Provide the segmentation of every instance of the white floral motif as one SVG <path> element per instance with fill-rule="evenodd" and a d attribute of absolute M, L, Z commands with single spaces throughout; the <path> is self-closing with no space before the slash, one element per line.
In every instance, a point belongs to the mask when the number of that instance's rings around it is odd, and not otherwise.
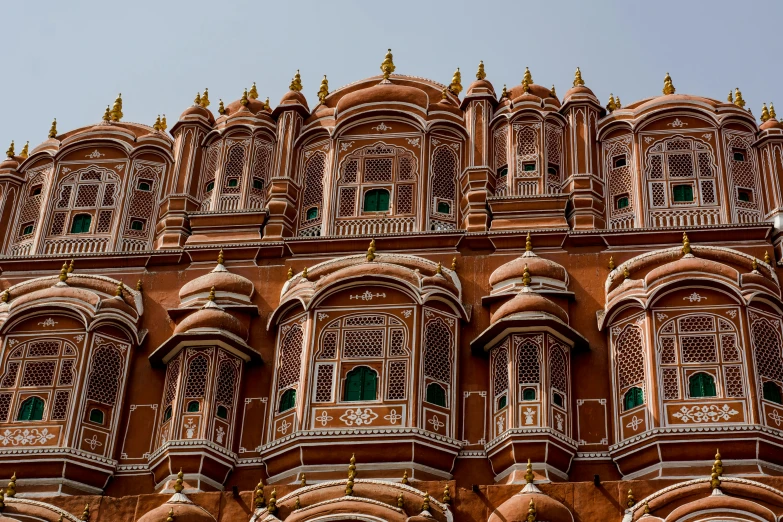
<path fill-rule="evenodd" d="M 737 315 L 737 310 L 733 309 L 727 311 L 726 314 L 733 319 L 735 319 Z"/>
<path fill-rule="evenodd" d="M 635 431 L 643 424 L 643 419 L 639 418 L 635 415 L 634 415 L 631 420 L 629 424 L 625 426 Z"/>
<path fill-rule="evenodd" d="M 701 136 L 706 140 L 709 141 L 712 139 L 712 134 L 710 133 L 706 133 Z"/>
<path fill-rule="evenodd" d="M 72 169 L 66 167 L 62 169 L 62 172 L 66 174 L 69 172 L 71 172 Z"/>
<path fill-rule="evenodd" d="M 45 320 L 41 322 L 38 323 L 38 325 L 46 327 L 52 327 L 58 324 L 59 323 L 55 321 L 50 317 Z"/>
<path fill-rule="evenodd" d="M 97 439 L 97 435 L 95 433 L 91 439 L 84 439 L 85 443 L 90 446 L 90 449 L 94 451 L 96 447 L 98 447 L 102 446 L 102 443 Z"/>
<path fill-rule="evenodd" d="M 122 164 L 118 164 L 120 165 L 116 165 L 114 168 L 116 171 L 121 172 L 124 170 L 124 165 Z"/>
<path fill-rule="evenodd" d="M 372 127 L 373 130 L 377 130 L 382 132 L 387 130 L 391 130 L 393 128 L 392 127 L 387 125 L 383 122 L 380 123 L 380 124 L 374 127 Z"/>
<path fill-rule="evenodd" d="M 776 425 L 776 426 L 780 427 L 783 422 L 783 418 L 778 411 L 779 410 L 774 410 L 767 416 L 769 416 Z"/>
<path fill-rule="evenodd" d="M 84 339 L 84 335 L 78 335 L 74 338 L 76 342 L 80 342 Z"/>
<path fill-rule="evenodd" d="M 398 413 L 397 413 L 396 409 L 392 409 L 388 415 L 384 416 L 384 419 L 389 421 L 392 424 L 396 424 L 401 418 L 402 420 L 402 415 Z"/>
<path fill-rule="evenodd" d="M 363 294 L 357 295 L 351 295 L 350 298 L 352 300 L 354 299 L 366 301 L 370 301 L 374 298 L 385 298 L 387 294 L 383 293 L 378 293 L 374 294 L 367 289 Z"/>
<path fill-rule="evenodd" d="M 378 418 L 378 414 L 373 411 L 369 408 L 361 409 L 363 408 L 356 408 L 356 410 L 347 409 L 340 418 L 346 425 L 351 426 L 355 425 L 358 426 L 371 424 L 374 420 Z"/>
<path fill-rule="evenodd" d="M 411 314 L 412 314 L 412 310 L 407 309 L 409 310 L 403 310 L 402 315 L 406 318 L 410 318 Z"/>
<path fill-rule="evenodd" d="M 349 141 L 347 142 L 342 142 L 340 145 L 340 151 L 343 152 L 350 149 L 353 146 L 354 142 L 355 141 Z"/>
<path fill-rule="evenodd" d="M 223 427 L 219 425 L 216 431 L 216 441 L 218 444 L 222 444 L 225 435 L 225 431 Z"/>
<path fill-rule="evenodd" d="M 523 412 L 523 414 L 525 418 L 525 425 L 534 425 L 534 420 L 536 411 L 532 408 L 528 407 Z"/>
<path fill-rule="evenodd" d="M 700 294 L 694 292 L 688 296 L 684 297 L 683 300 L 687 300 L 691 302 L 701 302 L 701 300 L 705 300 L 708 298 L 706 297 L 700 296 Z"/>
<path fill-rule="evenodd" d="M 559 413 L 556 413 L 555 418 L 557 426 L 557 429 L 562 432 L 564 429 L 564 420 L 563 416 Z"/>
<path fill-rule="evenodd" d="M 287 421 L 288 420 L 283 420 L 277 429 L 277 431 L 284 435 L 288 432 L 288 429 L 292 427 L 292 424 Z"/>
<path fill-rule="evenodd" d="M 674 417 L 680 419 L 684 422 L 694 421 L 694 423 L 717 422 L 724 420 L 730 420 L 732 416 L 736 415 L 740 412 L 725 404 L 722 407 L 715 405 L 692 406 L 692 407 L 683 406 L 678 412 L 673 414 Z"/>
<path fill-rule="evenodd" d="M 186 425 L 185 424 L 186 431 L 186 435 L 188 439 L 193 438 L 197 425 L 194 423 L 192 418 L 187 420 L 188 421 Z"/>
<path fill-rule="evenodd" d="M 431 418 L 427 421 L 433 428 L 433 430 L 437 432 L 438 431 L 443 427 L 446 425 L 437 417 L 437 416 L 433 414 Z"/>
<path fill-rule="evenodd" d="M 28 445 L 45 444 L 56 435 L 49 433 L 47 427 L 41 430 L 35 429 L 27 429 L 5 430 L 0 436 L 0 442 L 6 447 L 9 443 L 13 446 L 24 445 Z"/>
<path fill-rule="evenodd" d="M 406 142 L 407 141 L 409 145 L 416 147 L 420 147 L 420 138 L 406 138 Z"/>
<path fill-rule="evenodd" d="M 328 314 L 324 313 L 318 313 L 318 320 L 321 321 L 325 319 L 330 317 Z"/>
<path fill-rule="evenodd" d="M 501 416 L 496 420 L 498 434 L 502 433 L 504 431 L 505 425 L 505 416 Z"/>
<path fill-rule="evenodd" d="M 649 144 L 650 143 L 655 139 L 651 136 L 647 136 L 646 138 L 645 136 L 645 143 Z"/>
<path fill-rule="evenodd" d="M 658 313 L 656 316 L 658 320 L 659 321 L 663 321 L 668 318 L 668 315 L 663 313 Z"/>
<path fill-rule="evenodd" d="M 323 410 L 320 415 L 321 416 L 315 417 L 315 420 L 321 423 L 322 427 L 325 427 L 328 423 L 329 421 L 333 420 L 333 417 L 329 415 L 327 411 Z"/>
<path fill-rule="evenodd" d="M 85 156 L 86 158 L 95 159 L 96 159 L 106 155 L 102 153 L 101 153 L 96 149 L 91 153 Z"/>
<path fill-rule="evenodd" d="M 681 121 L 679 118 L 675 118 L 675 120 L 667 125 L 672 127 L 675 128 L 680 128 L 689 124 Z"/>
<path fill-rule="evenodd" d="M 16 345 L 19 341 L 16 339 L 10 339 L 8 343 L 10 347 L 12 347 Z"/>

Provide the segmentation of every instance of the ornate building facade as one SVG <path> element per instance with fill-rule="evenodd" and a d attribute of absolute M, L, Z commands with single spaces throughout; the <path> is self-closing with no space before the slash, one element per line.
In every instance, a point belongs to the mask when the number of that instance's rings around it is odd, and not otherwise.
<path fill-rule="evenodd" d="M 255 86 L 213 113 L 206 90 L 169 130 L 164 116 L 151 126 L 123 121 L 121 97 L 96 125 L 60 133 L 53 122 L 47 141 L 17 154 L 12 143 L 0 171 L 0 475 L 12 477 L 0 500 L 0 521 L 342 521 L 673 521 L 696 520 L 779 521 L 783 513 L 783 312 L 778 259 L 783 258 L 783 126 L 765 104 L 759 124 L 736 89 L 726 102 L 677 93 L 667 73 L 662 95 L 624 106 L 613 95 L 604 107 L 577 72 L 563 99 L 525 72 L 521 84 L 498 93 L 481 66 L 463 96 L 459 69 L 449 84 L 396 73 L 390 51 L 377 75 L 330 92 L 324 76 L 313 110 L 304 98 L 299 72 L 276 108 L 260 100 Z"/>

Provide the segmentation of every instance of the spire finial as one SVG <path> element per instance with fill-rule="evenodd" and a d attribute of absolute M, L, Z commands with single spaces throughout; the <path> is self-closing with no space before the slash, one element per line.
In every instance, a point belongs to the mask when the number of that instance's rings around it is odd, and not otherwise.
<path fill-rule="evenodd" d="M 442 275 L 442 265 L 440 261 L 439 261 L 436 268 L 436 275 Z"/>
<path fill-rule="evenodd" d="M 68 274 L 73 273 L 74 269 L 74 259 L 71 259 L 69 264 L 67 272 Z"/>
<path fill-rule="evenodd" d="M 247 106 L 249 103 L 248 94 L 248 90 L 244 89 L 243 93 L 240 99 L 240 104 L 243 106 Z"/>
<path fill-rule="evenodd" d="M 104 113 L 102 117 L 102 121 L 108 124 L 111 120 L 111 115 L 110 108 L 107 104 L 107 106 Z"/>
<path fill-rule="evenodd" d="M 529 252 L 533 250 L 531 237 L 531 233 L 529 232 L 528 232 L 526 237 L 525 250 Z"/>
<path fill-rule="evenodd" d="M 405 485 L 407 485 L 409 482 L 408 477 L 407 470 L 404 470 L 403 479 L 402 477 L 401 483 Z"/>
<path fill-rule="evenodd" d="M 422 505 L 422 512 L 425 511 L 429 511 L 430 507 L 430 496 L 428 492 L 425 492 L 424 495 Z"/>
<path fill-rule="evenodd" d="M 81 519 L 83 521 L 89 521 L 90 517 L 90 507 L 89 503 L 87 504 L 86 504 L 82 514 Z"/>
<path fill-rule="evenodd" d="M 770 116 L 766 103 L 763 103 L 762 110 L 761 109 L 760 121 L 765 122 L 770 119 L 771 116 Z"/>
<path fill-rule="evenodd" d="M 167 123 L 166 116 L 167 115 L 163 114 L 161 120 L 161 131 L 164 132 L 165 132 L 167 128 Z"/>
<path fill-rule="evenodd" d="M 288 269 L 287 276 L 287 280 L 291 280 L 293 277 L 293 271 L 292 267 L 289 267 Z"/>
<path fill-rule="evenodd" d="M 300 485 L 301 487 L 305 487 L 307 485 L 306 481 L 306 477 L 305 473 L 302 473 L 300 479 Z"/>
<path fill-rule="evenodd" d="M 295 499 L 294 509 L 296 510 L 301 509 L 301 504 L 300 497 L 297 495 Z"/>
<path fill-rule="evenodd" d="M 267 510 L 270 514 L 274 514 L 277 510 L 276 501 L 276 489 L 273 489 L 270 495 L 270 497 L 267 506 Z"/>
<path fill-rule="evenodd" d="M 734 98 L 734 103 L 737 107 L 744 108 L 746 104 L 742 96 L 742 94 L 738 87 L 736 89 L 735 87 Z"/>
<path fill-rule="evenodd" d="M 528 514 L 526 518 L 526 522 L 535 522 L 537 515 L 536 507 L 534 502 L 531 498 L 529 505 Z"/>
<path fill-rule="evenodd" d="M 616 97 L 615 98 L 615 109 L 621 109 L 622 107 L 622 106 L 619 95 Z"/>
<path fill-rule="evenodd" d="M 6 303 L 9 301 L 10 297 L 10 291 L 7 289 L 0 294 L 0 302 Z"/>
<path fill-rule="evenodd" d="M 556 97 L 557 95 L 555 87 L 555 85 L 553 84 L 550 90 L 550 93 L 552 97 Z"/>
<path fill-rule="evenodd" d="M 304 280 L 308 280 L 308 268 L 304 266 L 301 276 Z"/>
<path fill-rule="evenodd" d="M 217 264 L 222 265 L 224 264 L 224 255 L 222 247 L 218 253 Z"/>
<path fill-rule="evenodd" d="M 27 141 L 23 147 L 19 155 L 21 158 L 25 158 L 26 159 L 29 155 L 29 141 Z"/>
<path fill-rule="evenodd" d="M 452 271 L 456 271 L 457 267 L 457 257 L 453 257 L 452 261 L 451 268 Z"/>
<path fill-rule="evenodd" d="M 615 264 L 613 258 L 613 256 L 610 256 L 608 267 L 609 270 L 612 271 L 615 269 Z"/>
<path fill-rule="evenodd" d="M 581 72 L 579 67 L 577 67 L 575 73 L 573 84 L 573 87 L 582 86 L 586 85 L 582 77 Z"/>
<path fill-rule="evenodd" d="M 770 102 L 769 111 L 770 118 L 772 118 L 776 119 L 776 115 L 774 107 L 774 103 Z"/>
<path fill-rule="evenodd" d="M 627 500 L 626 504 L 628 508 L 633 507 L 635 504 L 635 499 L 633 494 L 632 489 L 629 488 L 627 495 Z"/>
<path fill-rule="evenodd" d="M 732 104 L 734 103 L 733 94 L 732 90 L 730 90 L 727 97 L 727 102 Z"/>
<path fill-rule="evenodd" d="M 263 480 L 260 478 L 259 482 L 255 488 L 254 493 L 254 502 L 257 509 L 260 509 L 264 507 L 265 503 L 263 489 Z"/>
<path fill-rule="evenodd" d="M 196 95 L 193 102 L 194 106 L 201 106 L 202 101 L 201 98 L 201 94 L 197 91 Z"/>
<path fill-rule="evenodd" d="M 647 501 L 646 503 L 645 501 L 644 506 L 644 514 L 650 514 L 650 509 Z"/>
<path fill-rule="evenodd" d="M 534 477 L 532 463 L 530 458 L 529 457 L 526 467 L 526 472 L 524 476 L 527 485 L 528 484 L 532 484 L 534 481 Z"/>
<path fill-rule="evenodd" d="M 401 509 L 404 507 L 404 500 L 402 492 L 400 492 L 397 497 L 397 507 Z"/>
<path fill-rule="evenodd" d="M 297 71 L 293 78 L 289 88 L 290 91 L 299 92 L 301 91 L 303 87 L 301 82 L 301 78 L 299 70 L 297 68 Z"/>
<path fill-rule="evenodd" d="M 528 92 L 529 90 L 529 86 L 534 83 L 533 82 L 532 75 L 528 67 L 526 67 L 522 82 L 524 92 Z"/>
<path fill-rule="evenodd" d="M 4 498 L 4 493 L 1 487 L 0 490 L 0 510 L 5 507 Z"/>
<path fill-rule="evenodd" d="M 441 93 L 441 96 L 442 100 L 447 100 L 448 98 L 448 93 L 450 92 L 448 87 L 444 87 Z"/>
<path fill-rule="evenodd" d="M 527 264 L 525 264 L 523 274 L 522 283 L 524 287 L 529 287 L 531 282 L 531 276 Z"/>
<path fill-rule="evenodd" d="M 669 95 L 674 94 L 676 90 L 673 84 L 672 79 L 669 73 L 667 71 L 664 81 L 664 86 L 662 90 L 664 95 Z"/>
<path fill-rule="evenodd" d="M 170 508 L 168 514 L 167 519 L 166 517 L 166 522 L 174 522 L 174 512 L 173 508 Z"/>
<path fill-rule="evenodd" d="M 682 245 L 682 252 L 685 256 L 686 255 L 690 254 L 692 250 L 690 244 L 689 239 L 686 232 L 683 232 Z"/>
<path fill-rule="evenodd" d="M 269 97 L 267 97 L 264 103 L 264 110 L 271 111 L 271 105 L 270 107 Z"/>
<path fill-rule="evenodd" d="M 381 71 L 382 71 L 384 80 L 388 81 L 390 76 L 396 69 L 396 67 L 393 61 L 393 57 L 391 49 L 388 49 L 384 59 L 380 67 Z"/>
<path fill-rule="evenodd" d="M 510 97 L 509 96 L 506 84 L 504 84 L 501 94 L 501 99 Z"/>
<path fill-rule="evenodd" d="M 56 118 L 54 118 L 52 123 L 48 134 L 48 138 L 52 139 L 56 138 L 57 134 L 57 122 Z"/>
<path fill-rule="evenodd" d="M 213 285 L 210 290 L 210 292 L 208 296 L 208 300 L 214 302 L 215 300 L 215 288 Z"/>
<path fill-rule="evenodd" d="M 630 279 L 630 272 L 627 265 L 623 265 L 623 276 L 625 280 Z"/>
<path fill-rule="evenodd" d="M 223 100 L 221 98 L 219 101 L 218 113 L 223 116 L 226 112 Z"/>
<path fill-rule="evenodd" d="M 375 253 L 376 251 L 375 243 L 375 239 L 373 238 L 370 243 L 366 254 L 366 258 L 368 262 L 372 262 L 376 257 Z"/>
<path fill-rule="evenodd" d="M 608 102 L 606 106 L 606 108 L 609 112 L 613 112 L 617 107 L 616 108 L 616 103 L 614 97 L 612 93 L 610 93 L 610 97 Z"/>
<path fill-rule="evenodd" d="M 16 493 L 16 482 L 17 480 L 16 473 L 14 472 L 7 486 L 5 494 L 5 498 L 13 498 Z"/>
<path fill-rule="evenodd" d="M 352 496 L 353 494 L 354 479 L 356 475 L 355 454 L 352 454 L 349 465 L 348 470 L 348 477 L 345 492 L 346 496 Z"/>
<path fill-rule="evenodd" d="M 200 105 L 204 108 L 207 108 L 210 104 L 210 102 L 208 92 L 208 88 L 205 88 L 203 95 L 201 97 L 201 101 Z"/>
<path fill-rule="evenodd" d="M 445 504 L 449 504 L 451 501 L 450 493 L 450 489 L 448 484 L 444 485 L 444 489 L 442 501 Z"/>
<path fill-rule="evenodd" d="M 160 115 L 157 115 L 157 117 L 153 125 L 153 129 L 156 131 L 160 131 Z"/>
<path fill-rule="evenodd" d="M 479 64 L 478 69 L 476 75 L 477 80 L 484 80 L 486 77 L 485 69 L 484 64 L 482 59 Z"/>
<path fill-rule="evenodd" d="M 116 99 L 113 105 L 110 115 L 113 122 L 120 122 L 123 116 L 122 108 L 123 104 L 121 94 L 121 92 Z"/>
<path fill-rule="evenodd" d="M 7 157 L 12 159 L 15 155 L 15 147 L 13 139 L 7 151 L 6 152 Z"/>
<path fill-rule="evenodd" d="M 324 75 L 319 87 L 318 96 L 320 102 L 323 103 L 329 94 L 328 85 L 328 80 L 326 75 Z"/>
<path fill-rule="evenodd" d="M 463 88 L 461 82 L 461 74 L 459 66 L 454 73 L 449 86 L 449 90 L 456 96 L 460 96 L 459 95 Z"/>
<path fill-rule="evenodd" d="M 66 282 L 67 278 L 68 271 L 68 267 L 67 262 L 64 262 L 61 268 L 59 276 L 59 281 L 62 282 Z"/>
<path fill-rule="evenodd" d="M 258 93 L 256 83 L 254 81 L 249 91 L 248 96 L 251 99 L 257 99 L 258 97 Z"/>
<path fill-rule="evenodd" d="M 720 477 L 722 476 L 723 470 L 722 462 L 721 457 L 719 450 L 716 450 L 715 460 L 712 467 L 710 484 L 712 489 L 716 489 L 720 487 Z"/>
<path fill-rule="evenodd" d="M 765 263 L 770 264 L 771 264 L 771 258 L 768 251 L 765 251 L 764 258 Z"/>
<path fill-rule="evenodd" d="M 177 474 L 177 478 L 175 482 L 174 489 L 176 493 L 180 493 L 183 491 L 184 487 L 183 483 L 184 481 L 184 474 L 181 468 Z"/>
<path fill-rule="evenodd" d="M 752 263 L 752 269 L 754 272 L 757 271 L 758 267 L 758 261 L 754 256 Z"/>
<path fill-rule="evenodd" d="M 136 291 L 138 292 L 142 292 L 143 288 L 143 286 L 142 279 L 138 279 L 137 282 L 136 287 Z"/>
<path fill-rule="evenodd" d="M 117 286 L 115 296 L 118 297 L 122 298 L 123 296 L 123 294 L 124 286 L 122 282 L 119 282 Z"/>

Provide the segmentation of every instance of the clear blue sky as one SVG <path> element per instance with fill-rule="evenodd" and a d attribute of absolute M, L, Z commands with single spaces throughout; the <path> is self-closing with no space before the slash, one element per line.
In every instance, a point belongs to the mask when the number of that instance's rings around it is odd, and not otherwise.
<path fill-rule="evenodd" d="M 620 96 L 624 104 L 660 93 L 665 72 L 670 71 L 677 91 L 725 99 L 729 90 L 738 86 L 757 117 L 762 103 L 779 100 L 778 112 L 783 114 L 783 71 L 780 60 L 783 43 L 778 28 L 783 18 L 783 1 L 571 1 L 523 2 L 403 1 L 387 2 L 355 1 L 189 1 L 79 2 L 3 2 L 0 36 L 3 64 L 0 88 L 0 152 L 14 139 L 18 150 L 27 139 L 33 147 L 45 139 L 52 119 L 57 116 L 59 132 L 99 121 L 106 106 L 122 91 L 124 120 L 152 124 L 158 113 L 166 113 L 170 127 L 194 98 L 196 91 L 209 87 L 214 112 L 219 98 L 234 100 L 255 81 L 262 99 L 269 95 L 273 108 L 284 93 L 296 68 L 301 69 L 304 91 L 313 108 L 321 76 L 327 73 L 332 89 L 377 73 L 387 47 L 392 47 L 397 73 L 423 76 L 447 83 L 456 67 L 461 67 L 465 88 L 472 81 L 479 60 L 484 60 L 488 77 L 498 89 L 520 83 L 525 66 L 529 66 L 536 84 L 555 85 L 560 96 L 570 87 L 575 67 L 580 66 L 585 80 L 604 104 L 611 91 Z"/>

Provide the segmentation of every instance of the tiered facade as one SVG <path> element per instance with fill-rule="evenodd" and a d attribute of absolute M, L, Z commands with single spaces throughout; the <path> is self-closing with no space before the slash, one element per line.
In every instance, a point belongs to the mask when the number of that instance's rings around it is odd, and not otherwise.
<path fill-rule="evenodd" d="M 330 92 L 324 77 L 315 109 L 309 109 L 298 72 L 278 106 L 260 101 L 255 86 L 213 114 L 205 91 L 168 131 L 165 116 L 152 126 L 123 122 L 121 97 L 96 125 L 59 133 L 54 122 L 47 141 L 17 154 L 12 145 L 0 167 L 0 476 L 14 476 L 0 505 L 0 520 L 222 521 L 572 521 L 779 520 L 783 512 L 783 305 L 777 259 L 783 258 L 783 126 L 765 105 L 759 125 L 736 89 L 725 102 L 677 93 L 667 73 L 662 95 L 624 106 L 613 96 L 604 108 L 578 71 L 563 99 L 525 73 L 521 84 L 498 94 L 481 67 L 463 97 L 459 70 L 449 84 L 397 74 L 390 52 L 381 66 L 382 74 Z"/>

